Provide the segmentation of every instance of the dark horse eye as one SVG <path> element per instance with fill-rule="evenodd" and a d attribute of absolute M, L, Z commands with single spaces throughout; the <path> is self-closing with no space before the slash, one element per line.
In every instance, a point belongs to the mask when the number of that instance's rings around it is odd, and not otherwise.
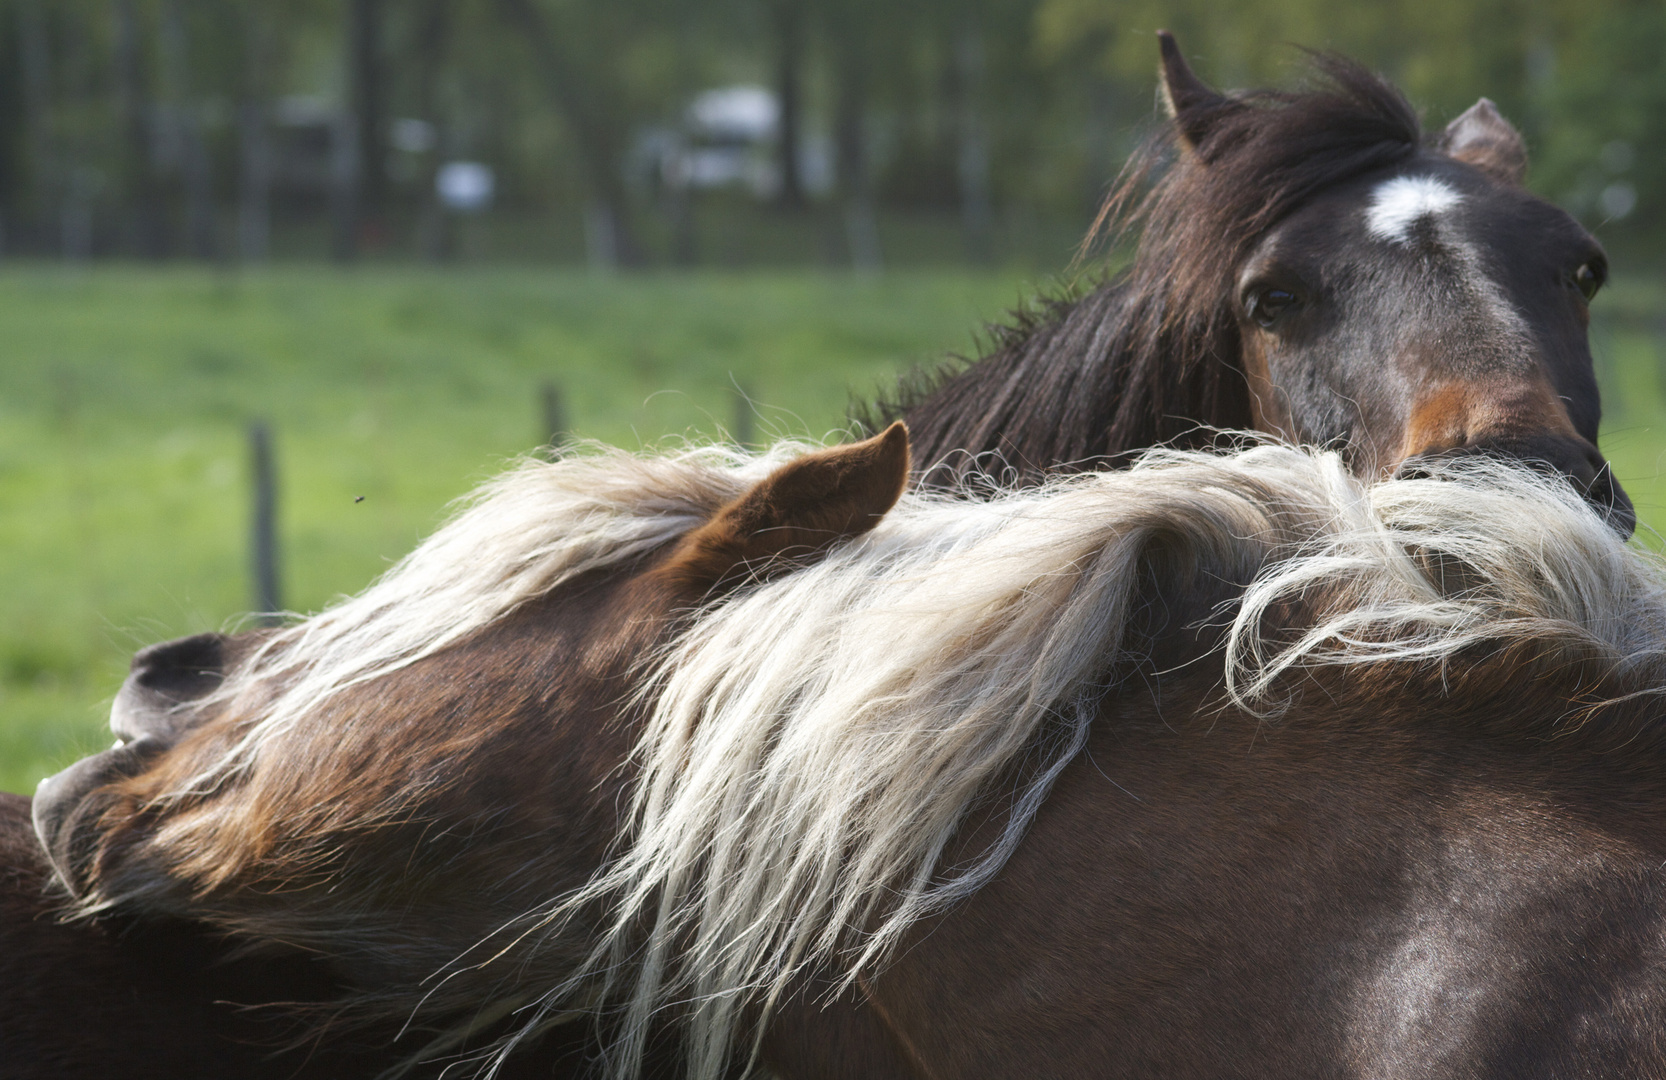
<path fill-rule="evenodd" d="M 1264 328 L 1269 328 L 1290 308 L 1297 302 L 1294 294 L 1286 290 L 1274 288 L 1256 291 L 1250 295 L 1247 302 L 1247 313 L 1256 323 Z"/>
<path fill-rule="evenodd" d="M 1594 297 L 1603 284 L 1606 276 L 1604 268 L 1593 262 L 1582 263 L 1573 273 L 1572 282 L 1588 302 Z"/>

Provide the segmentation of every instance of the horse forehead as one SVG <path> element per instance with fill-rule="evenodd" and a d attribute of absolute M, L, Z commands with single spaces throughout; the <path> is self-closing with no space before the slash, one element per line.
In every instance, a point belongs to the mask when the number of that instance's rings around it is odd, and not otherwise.
<path fill-rule="evenodd" d="M 1488 193 L 1464 182 L 1462 178 L 1433 171 L 1415 171 L 1377 180 L 1368 187 L 1364 209 L 1366 235 L 1380 246 L 1368 258 L 1383 270 L 1395 265 L 1412 289 L 1405 295 L 1418 298 L 1423 316 L 1452 329 L 1452 319 L 1462 322 L 1464 336 L 1472 340 L 1478 335 L 1508 347 L 1494 358 L 1525 357 L 1530 351 L 1531 327 L 1515 301 L 1507 267 L 1499 260 L 1497 221 L 1487 215 Z"/>
<path fill-rule="evenodd" d="M 1365 214 L 1366 230 L 1374 238 L 1396 244 L 1411 243 L 1413 231 L 1420 222 L 1445 217 L 1465 200 L 1464 194 L 1446 180 L 1430 175 L 1393 176 L 1376 184 L 1369 193 Z"/>

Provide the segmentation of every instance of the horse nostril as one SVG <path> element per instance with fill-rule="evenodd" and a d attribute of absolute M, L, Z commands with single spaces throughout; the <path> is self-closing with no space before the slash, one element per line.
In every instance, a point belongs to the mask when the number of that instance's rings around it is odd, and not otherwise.
<path fill-rule="evenodd" d="M 1394 479 L 1429 479 L 1435 474 L 1431 464 L 1443 455 L 1418 454 L 1402 460 L 1392 474 Z"/>

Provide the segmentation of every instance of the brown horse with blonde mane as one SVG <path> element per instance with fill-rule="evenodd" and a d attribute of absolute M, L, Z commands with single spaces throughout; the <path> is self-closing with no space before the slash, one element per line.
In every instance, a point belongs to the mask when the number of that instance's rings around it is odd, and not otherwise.
<path fill-rule="evenodd" d="M 574 458 L 515 471 L 361 597 L 281 631 L 185 639 L 142 652 L 112 714 L 121 745 L 44 784 L 34 814 L 58 874 L 87 917 L 205 927 L 260 964 L 302 967 L 332 1043 L 411 1022 L 411 1032 L 343 1072 L 484 1053 L 511 1066 L 594 1040 L 603 1069 L 719 1076 L 759 1058 L 786 1076 L 1200 1075 L 1309 1072 L 1552 1075 L 1569 1061 L 1651 1072 L 1658 1004 L 1649 705 L 1660 625 L 1654 580 L 1620 544 L 1630 506 L 1594 447 L 1599 412 L 1582 320 L 1603 271 L 1600 249 L 1570 219 L 1521 191 L 1520 138 L 1483 102 L 1423 150 L 1412 113 L 1386 83 L 1335 60 L 1317 91 L 1222 97 L 1196 81 L 1165 37 L 1165 80 L 1180 156 L 1133 214 L 1145 227 L 1130 276 L 1002 335 L 995 352 L 905 408 L 935 485 L 997 461 L 1030 483 L 1214 427 L 1248 426 L 1338 448 L 1337 458 L 1262 447 L 1233 458 L 1157 456 L 1135 471 L 1065 479 L 978 503 L 901 493 L 909 464 L 903 431 L 805 457 Z M 1546 464 L 1574 480 L 1608 526 L 1563 485 L 1493 463 L 1494 452 Z M 1564 945 L 1577 934 L 1604 962 L 1585 969 Z"/>
<path fill-rule="evenodd" d="M 1159 451 L 1125 471 L 1083 474 L 985 499 L 903 493 L 907 441 L 899 427 L 876 439 L 799 458 L 578 456 L 513 472 L 362 596 L 265 637 L 219 642 L 221 682 L 190 701 L 153 693 L 143 661 L 116 711 L 130 744 L 37 803 L 61 874 L 85 912 L 195 920 L 249 947 L 311 952 L 336 984 L 337 1029 L 409 1021 L 423 1032 L 405 1067 L 498 1032 L 480 1062 L 594 1034 L 601 1072 L 722 1077 L 758 1061 L 784 1076 L 1297 1075 L 1549 1076 L 1660 1072 L 1666 977 L 1660 879 L 1666 848 L 1657 690 L 1666 683 L 1666 580 L 1566 483 L 1489 458 L 1456 459 L 1367 487 L 1335 456 L 1270 444 L 1228 455 Z M 134 749 L 167 725 L 180 734 L 164 749 Z"/>

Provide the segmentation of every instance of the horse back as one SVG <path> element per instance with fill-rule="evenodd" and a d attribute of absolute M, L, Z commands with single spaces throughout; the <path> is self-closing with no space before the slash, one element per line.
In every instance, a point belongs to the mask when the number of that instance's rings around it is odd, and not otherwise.
<path fill-rule="evenodd" d="M 1666 1005 L 1666 906 L 1657 883 L 1666 837 L 1652 808 L 1664 798 L 1656 748 L 1614 749 L 1627 733 L 1549 743 L 1534 736 L 1534 721 L 1559 707 L 1526 688 L 1508 703 L 1440 699 L 1418 684 L 1400 690 L 1328 672 L 1276 723 L 1221 708 L 1203 680 L 1170 679 L 1160 696 L 1137 691 L 1109 699 L 1084 752 L 1063 772 L 1021 846 L 993 882 L 949 914 L 920 923 L 868 989 L 895 1037 L 932 1076 L 1265 1076 L 1472 1077 L 1659 1076 L 1658 1019 Z M 965 859 L 998 836 L 999 813 L 970 829 L 948 859 Z M 1500 731 L 1497 710 L 1505 707 L 1520 736 Z"/>

